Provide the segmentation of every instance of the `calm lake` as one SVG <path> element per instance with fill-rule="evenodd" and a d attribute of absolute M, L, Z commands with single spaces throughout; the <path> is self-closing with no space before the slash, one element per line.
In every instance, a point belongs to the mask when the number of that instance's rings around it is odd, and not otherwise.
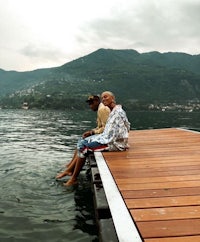
<path fill-rule="evenodd" d="M 0 192 L 0 241 L 5 242 L 29 242 L 33 241 L 64 242 L 98 242 L 98 235 L 94 220 L 93 203 L 89 178 L 83 170 L 79 177 L 79 185 L 73 188 L 65 188 L 62 183 L 55 180 L 55 175 L 65 168 L 65 164 L 71 159 L 77 140 L 83 132 L 95 126 L 96 113 L 89 111 L 51 111 L 29 110 L 0 110 L 0 177 L 1 181 Z M 161 128 L 172 127 L 181 127 L 200 131 L 200 113 L 172 112 L 127 112 L 132 130 Z"/>

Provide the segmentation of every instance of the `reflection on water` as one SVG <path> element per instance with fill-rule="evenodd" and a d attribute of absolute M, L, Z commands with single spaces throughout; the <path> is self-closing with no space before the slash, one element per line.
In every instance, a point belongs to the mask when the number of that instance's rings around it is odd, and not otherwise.
<path fill-rule="evenodd" d="M 0 241 L 6 242 L 41 241 L 59 242 L 74 241 L 88 242 L 89 241 L 98 241 L 96 227 L 94 223 L 92 194 L 91 194 L 89 178 L 85 174 L 85 170 L 79 175 L 80 182 L 79 186 L 69 189 L 62 186 L 62 182 L 55 182 L 55 175 L 62 169 L 72 156 L 78 137 L 85 131 L 95 126 L 96 113 L 89 111 L 85 112 L 75 111 L 71 112 L 53 111 L 9 110 L 0 110 L 0 177 L 1 181 L 0 192 Z M 185 127 L 200 131 L 199 120 L 200 113 L 132 112 L 127 112 L 131 125 L 131 129 L 143 129 L 173 127 Z"/>

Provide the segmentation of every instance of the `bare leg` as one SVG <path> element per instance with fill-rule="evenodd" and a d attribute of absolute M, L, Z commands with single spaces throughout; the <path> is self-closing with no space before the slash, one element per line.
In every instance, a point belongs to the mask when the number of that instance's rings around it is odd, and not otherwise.
<path fill-rule="evenodd" d="M 73 156 L 71 160 L 66 166 L 67 167 L 69 167 L 72 162 L 73 162 L 77 155 L 77 149 L 76 149 Z"/>
<path fill-rule="evenodd" d="M 65 183 L 63 184 L 66 186 L 70 186 L 76 184 L 77 184 L 77 178 L 82 168 L 85 163 L 86 158 L 83 158 L 77 157 L 77 159 L 75 163 L 75 168 L 73 173 L 71 179 L 70 179 Z"/>
<path fill-rule="evenodd" d="M 77 160 L 78 160 L 78 156 L 76 156 L 70 163 L 67 169 L 68 172 L 71 172 L 71 176 L 75 168 Z"/>
<path fill-rule="evenodd" d="M 67 167 L 68 168 L 64 171 L 60 173 L 56 176 L 56 179 L 59 179 L 63 177 L 69 175 L 67 176 L 71 176 L 73 172 L 75 165 L 75 164 L 77 157 L 77 150 L 75 150 L 72 160 L 66 165 Z"/>
<path fill-rule="evenodd" d="M 63 177 L 69 175 L 67 176 L 72 176 L 74 170 L 76 165 L 77 159 L 78 161 L 78 156 L 76 156 L 70 163 L 67 169 L 64 171 L 60 173 L 56 176 L 56 179 L 59 179 Z"/>

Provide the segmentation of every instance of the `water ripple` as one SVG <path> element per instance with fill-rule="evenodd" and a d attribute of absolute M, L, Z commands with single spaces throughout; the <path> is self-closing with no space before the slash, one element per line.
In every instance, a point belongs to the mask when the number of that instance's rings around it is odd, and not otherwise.
<path fill-rule="evenodd" d="M 0 202 L 0 214 L 1 218 L 0 241 L 17 241 L 21 242 L 26 241 L 53 241 L 70 241 L 74 242 L 81 241 L 95 241 L 97 237 L 95 233 L 96 228 L 93 223 L 92 230 L 95 232 L 85 232 L 85 226 L 75 229 L 79 221 L 77 215 L 77 202 L 74 198 L 78 191 L 81 195 L 81 190 L 74 189 L 68 190 L 60 183 L 55 181 L 55 174 L 70 160 L 78 138 L 83 131 L 90 128 L 91 122 L 81 122 L 75 114 L 75 118 L 72 113 L 49 111 L 0 110 L 0 174 L 1 184 L 0 191 L 1 195 Z M 85 221 L 91 220 L 93 216 L 90 209 L 90 215 Z M 82 212 L 86 209 L 84 205 Z"/>

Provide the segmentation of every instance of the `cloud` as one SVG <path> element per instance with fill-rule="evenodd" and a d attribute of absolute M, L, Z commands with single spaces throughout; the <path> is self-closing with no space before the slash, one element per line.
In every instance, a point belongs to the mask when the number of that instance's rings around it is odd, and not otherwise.
<path fill-rule="evenodd" d="M 25 56 L 33 58 L 38 58 L 45 59 L 50 58 L 55 59 L 59 59 L 59 57 L 63 52 L 60 51 L 60 50 L 53 48 L 49 47 L 51 46 L 41 45 L 38 46 L 34 44 L 28 44 L 23 49 L 22 48 L 20 52 Z"/>
<path fill-rule="evenodd" d="M 192 54 L 199 54 L 200 44 L 200 8 L 200 4 L 199 0 L 108 0 L 95 1 L 93 0 L 86 0 L 82 1 L 76 0 L 19 0 L 15 1 L 11 0 L 0 0 L 0 13 L 1 17 L 0 28 L 1 39 L 0 40 L 0 68 L 23 70 L 47 67 L 57 66 L 90 53 L 100 48 L 125 49 L 134 49 L 140 52 L 158 51 L 163 52 L 173 51 L 174 52 L 184 52 Z"/>
<path fill-rule="evenodd" d="M 190 48 L 190 43 L 195 42 L 199 48 L 200 44 L 199 42 L 200 38 L 198 31 L 200 23 L 200 14 L 199 16 L 200 4 L 198 1 L 186 1 L 181 1 L 141 1 L 141 5 L 129 5 L 128 7 L 116 12 L 106 18 L 98 19 L 89 23 L 83 27 L 83 32 L 86 33 L 82 39 L 78 36 L 76 41 L 89 46 L 90 43 L 101 43 L 101 45 L 106 47 L 113 46 L 113 48 L 129 48 L 138 49 L 141 51 L 155 50 L 166 51 L 188 51 L 191 53 L 197 53 L 197 49 L 192 46 Z M 80 34 L 82 37 L 83 33 Z"/>

